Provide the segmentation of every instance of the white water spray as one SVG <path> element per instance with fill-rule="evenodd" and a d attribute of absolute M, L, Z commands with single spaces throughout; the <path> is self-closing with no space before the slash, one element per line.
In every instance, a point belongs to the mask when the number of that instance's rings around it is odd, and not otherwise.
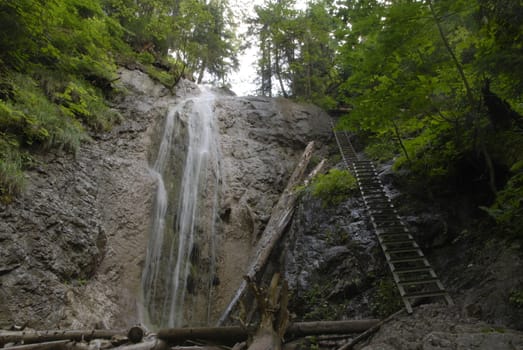
<path fill-rule="evenodd" d="M 218 199 L 219 163 L 218 139 L 213 110 L 215 97 L 210 91 L 204 89 L 199 96 L 185 100 L 167 114 L 163 135 L 156 160 L 151 171 L 158 181 L 152 229 L 142 279 L 142 291 L 144 308 L 143 319 L 145 323 L 154 326 L 179 326 L 183 323 L 206 324 L 210 313 L 210 298 L 212 294 L 212 281 L 214 277 L 214 241 Z M 191 297 L 198 306 L 188 310 L 183 307 Z M 179 159 L 184 169 L 168 169 L 174 165 L 173 158 Z M 201 307 L 202 299 L 206 306 L 204 310 L 198 311 Z"/>

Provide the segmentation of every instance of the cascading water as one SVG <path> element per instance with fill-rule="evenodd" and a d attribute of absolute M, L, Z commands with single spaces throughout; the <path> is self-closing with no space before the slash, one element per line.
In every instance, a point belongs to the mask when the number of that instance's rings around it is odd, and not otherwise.
<path fill-rule="evenodd" d="M 215 95 L 204 88 L 199 96 L 185 100 L 168 112 L 158 153 L 151 172 L 157 179 L 157 189 L 152 228 L 142 278 L 143 322 L 151 326 L 178 326 L 188 323 L 195 325 L 206 325 L 209 320 L 213 282 L 215 274 L 215 237 L 218 200 L 218 186 L 220 181 L 219 162 L 219 146 L 213 110 Z"/>

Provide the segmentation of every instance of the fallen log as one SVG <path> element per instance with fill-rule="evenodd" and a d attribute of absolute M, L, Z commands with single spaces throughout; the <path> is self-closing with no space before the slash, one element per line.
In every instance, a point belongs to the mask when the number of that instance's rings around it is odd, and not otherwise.
<path fill-rule="evenodd" d="M 49 342 L 62 340 L 87 341 L 94 339 L 110 339 L 118 335 L 124 335 L 128 332 L 124 330 L 50 330 L 46 331 L 0 331 L 0 346 L 9 343 L 22 343 L 27 344 Z"/>
<path fill-rule="evenodd" d="M 310 142 L 303 153 L 299 162 L 289 180 L 287 185 L 273 211 L 265 229 L 257 245 L 256 250 L 257 253 L 245 275 L 252 280 L 256 280 L 258 275 L 266 264 L 274 248 L 281 237 L 285 228 L 290 221 L 294 210 L 294 206 L 297 196 L 294 189 L 303 181 L 304 173 L 311 158 L 314 147 L 314 142 Z M 218 326 L 223 325 L 230 315 L 247 289 L 247 282 L 243 280 L 235 294 L 218 321 Z"/>
<path fill-rule="evenodd" d="M 343 345 L 336 350 L 351 350 L 360 342 L 366 339 L 379 330 L 381 326 L 382 326 L 396 317 L 405 311 L 403 307 L 402 309 L 398 311 L 386 318 L 380 321 L 350 341 Z"/>
<path fill-rule="evenodd" d="M 57 341 L 54 341 L 23 345 L 17 345 L 5 347 L 5 349 L 16 350 L 66 350 L 68 349 L 67 344 L 71 342 L 68 340 L 61 340 Z"/>
<path fill-rule="evenodd" d="M 377 319 L 366 319 L 362 320 L 355 320 L 333 321 L 302 322 L 291 324 L 287 329 L 286 336 L 290 336 L 299 337 L 313 335 L 337 334 L 352 333 L 359 333 L 364 332 L 381 321 Z"/>
<path fill-rule="evenodd" d="M 180 344 L 187 340 L 196 340 L 211 341 L 228 345 L 233 345 L 248 338 L 249 330 L 238 326 L 230 326 L 228 327 L 207 327 L 185 328 L 179 328 L 163 329 L 158 332 L 158 338 L 163 340 L 171 344 Z M 254 331 L 252 328 L 250 331 Z"/>
<path fill-rule="evenodd" d="M 316 166 L 307 177 L 308 178 L 304 181 L 304 185 L 306 186 L 309 185 L 314 178 L 316 176 L 321 172 L 326 162 L 326 159 L 322 159 L 322 161 L 316 165 Z"/>
<path fill-rule="evenodd" d="M 227 327 L 211 327 L 179 328 L 163 329 L 158 332 L 158 338 L 170 344 L 180 344 L 187 340 L 202 340 L 211 341 L 222 344 L 234 344 L 245 340 L 256 330 L 252 328 L 245 328 L 238 326 L 231 326 Z M 379 323 L 378 319 L 367 319 L 365 320 L 327 321 L 309 322 L 297 322 L 288 326 L 284 336 L 289 337 L 299 337 L 312 335 L 329 334 L 336 334 L 359 333 L 363 332 Z"/>
<path fill-rule="evenodd" d="M 194 345 L 196 346 L 176 346 L 170 347 L 170 350 L 223 350 L 223 348 L 216 346 L 198 346 Z"/>
<path fill-rule="evenodd" d="M 160 339 L 152 339 L 154 340 L 150 340 L 139 343 L 128 345 L 123 345 L 112 349 L 117 350 L 168 350 L 169 348 L 168 344 L 164 341 Z"/>

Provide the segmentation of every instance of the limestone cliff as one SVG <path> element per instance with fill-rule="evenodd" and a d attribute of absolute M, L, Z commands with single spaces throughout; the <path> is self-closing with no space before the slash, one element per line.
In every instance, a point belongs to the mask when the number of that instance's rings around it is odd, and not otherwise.
<path fill-rule="evenodd" d="M 174 93 L 153 82 L 143 72 L 121 69 L 119 88 L 126 91 L 114 102 L 124 120 L 107 133 L 92 135 L 92 141 L 84 144 L 75 157 L 59 152 L 39 156 L 37 166 L 27 172 L 28 189 L 14 203 L 0 208 L 0 328 L 27 322 L 34 328 L 76 327 L 110 327 L 125 326 L 139 322 L 140 281 L 150 229 L 156 183 L 149 170 L 168 109 L 183 99 L 199 93 L 198 86 L 182 81 Z M 220 131 L 223 174 L 220 195 L 220 215 L 218 235 L 217 270 L 213 318 L 217 317 L 239 283 L 253 246 L 306 143 L 312 139 L 325 143 L 330 137 L 327 115 L 316 107 L 299 105 L 283 100 L 248 97 L 239 98 L 222 94 L 216 100 L 215 111 Z"/>

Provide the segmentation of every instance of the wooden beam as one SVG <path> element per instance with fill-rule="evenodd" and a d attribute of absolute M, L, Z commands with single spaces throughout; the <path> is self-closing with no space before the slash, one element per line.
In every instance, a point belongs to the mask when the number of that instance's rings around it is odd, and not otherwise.
<path fill-rule="evenodd" d="M 127 335 L 127 330 L 48 330 L 46 331 L 0 331 L 0 345 L 3 345 L 7 343 L 19 343 L 23 342 L 25 344 L 38 343 L 62 340 L 88 341 L 94 339 L 110 339 L 117 335 Z"/>
<path fill-rule="evenodd" d="M 231 326 L 229 327 L 211 327 L 179 328 L 163 329 L 158 332 L 158 338 L 170 344 L 180 344 L 187 340 L 202 340 L 211 341 L 222 344 L 234 344 L 246 340 L 251 333 L 252 335 L 255 329 L 247 329 L 237 326 Z M 291 324 L 285 332 L 285 336 L 292 337 L 299 337 L 311 335 L 359 333 L 363 332 L 378 324 L 379 319 L 366 319 L 362 320 L 326 321 L 308 322 L 299 322 Z"/>

